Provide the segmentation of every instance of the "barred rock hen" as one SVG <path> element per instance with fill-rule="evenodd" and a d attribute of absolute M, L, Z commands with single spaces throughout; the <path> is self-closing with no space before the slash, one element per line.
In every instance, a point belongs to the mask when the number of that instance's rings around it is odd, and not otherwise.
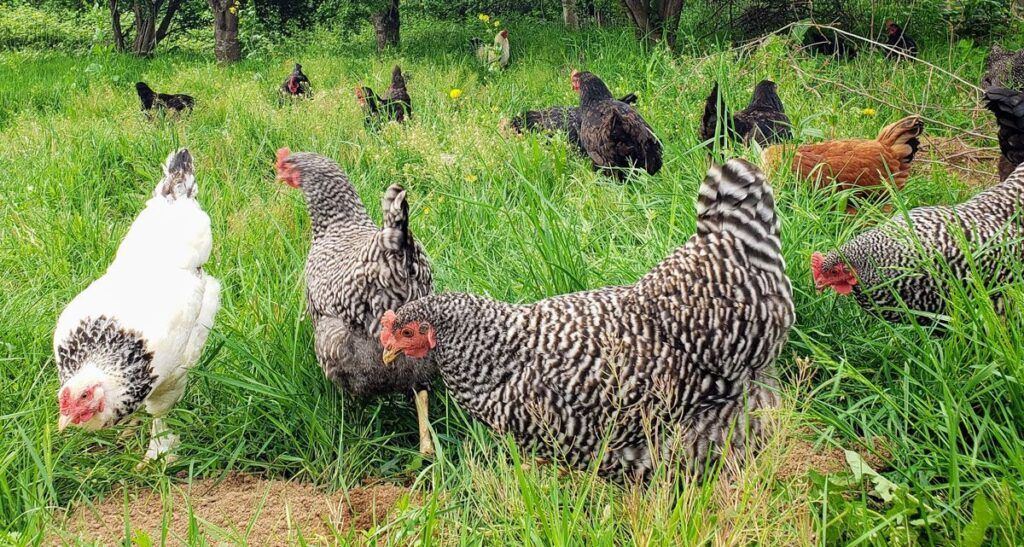
<path fill-rule="evenodd" d="M 915 208 L 908 213 L 895 215 L 886 223 L 860 234 L 830 254 L 813 253 L 811 261 L 812 274 L 818 291 L 831 288 L 841 295 L 853 294 L 861 307 L 893 322 L 907 319 L 901 303 L 914 313 L 921 324 L 931 324 L 946 308 L 947 281 L 954 279 L 969 285 L 977 277 L 989 286 L 1008 281 L 1024 254 L 1024 168 L 1019 167 L 1001 183 L 956 206 L 932 206 Z M 1000 90 L 990 90 L 990 108 L 1005 108 Z M 929 257 L 939 257 L 941 271 L 949 271 L 938 279 L 931 274 L 936 269 L 927 267 Z M 1000 118 L 1000 139 L 1012 129 L 1019 145 L 1022 134 Z M 969 260 L 962 242 L 971 250 Z M 997 310 L 1002 304 L 1001 298 L 996 297 Z M 1019 93 L 1016 107 L 1021 110 Z M 997 110 L 997 117 L 1007 114 Z"/>
<path fill-rule="evenodd" d="M 662 145 L 649 125 L 631 105 L 614 99 L 604 82 L 591 72 L 573 72 L 571 76 L 572 87 L 580 96 L 580 141 L 591 159 L 595 170 L 603 170 L 622 180 L 626 177 L 628 168 L 643 168 L 651 175 L 655 175 L 662 167 Z"/>
<path fill-rule="evenodd" d="M 383 122 L 394 121 L 401 123 L 412 116 L 411 98 L 407 90 L 405 78 L 399 66 L 397 65 L 393 68 L 391 85 L 385 92 L 383 96 L 379 96 L 369 87 L 361 86 L 356 88 L 355 93 L 357 100 L 365 114 L 365 124 L 369 127 L 374 127 Z"/>
<path fill-rule="evenodd" d="M 1024 49 L 1015 52 L 1004 49 L 994 44 L 985 62 L 985 73 L 981 80 L 981 89 L 988 89 L 994 87 L 1008 88 L 1018 90 L 1024 90 Z"/>
<path fill-rule="evenodd" d="M 891 176 L 897 188 L 902 188 L 909 176 L 911 165 L 920 143 L 918 138 L 923 130 L 923 122 L 919 116 L 910 116 L 883 128 L 875 140 L 859 139 L 847 139 L 795 146 L 776 145 L 766 148 L 762 153 L 762 161 L 767 171 L 772 171 L 792 152 L 793 156 L 791 165 L 794 172 L 804 180 L 817 181 L 823 185 L 835 181 L 838 190 L 854 188 L 870 189 L 877 188 Z"/>
<path fill-rule="evenodd" d="M 303 73 L 301 64 L 295 63 L 293 70 L 281 85 L 279 92 L 282 98 L 308 98 L 312 96 L 311 83 L 307 76 Z"/>
<path fill-rule="evenodd" d="M 155 93 L 145 82 L 136 82 L 136 90 L 141 103 L 141 110 L 151 115 L 152 111 L 172 111 L 176 113 L 182 113 L 193 109 L 195 101 L 193 97 L 185 94 L 173 94 Z"/>
<path fill-rule="evenodd" d="M 404 188 L 396 184 L 388 188 L 382 200 L 384 218 L 383 227 L 378 227 L 370 218 L 348 177 L 333 160 L 313 153 L 291 153 L 285 148 L 278 151 L 276 167 L 279 179 L 304 192 L 312 228 L 312 242 L 306 265 L 307 305 L 313 324 L 317 359 L 327 378 L 352 395 L 362 398 L 375 397 L 394 392 L 414 394 L 419 422 L 420 451 L 425 454 L 433 453 L 427 410 L 427 391 L 436 372 L 430 363 L 414 363 L 404 358 L 391 370 L 382 368 L 379 319 L 385 311 L 430 294 L 432 290 L 431 270 L 425 252 L 414 239 L 408 224 L 409 209 Z"/>
<path fill-rule="evenodd" d="M 696 235 L 633 285 L 612 287 L 554 297 L 529 305 L 515 305 L 466 294 L 445 293 L 422 298 L 383 316 L 384 363 L 403 356 L 437 367 L 450 393 L 470 414 L 545 456 L 577 468 L 597 461 L 605 440 L 608 444 L 597 465 L 601 474 L 620 480 L 647 479 L 658 462 L 680 453 L 687 468 L 699 474 L 708 458 L 721 457 L 727 444 L 737 455 L 756 445 L 763 426 L 752 412 L 776 405 L 774 366 L 794 319 L 791 284 L 785 274 L 772 191 L 762 173 L 744 160 L 732 160 L 723 167 L 712 166 L 698 194 Z"/>
<path fill-rule="evenodd" d="M 918 53 L 918 49 L 916 41 L 912 38 L 898 25 L 893 20 L 888 20 L 885 24 L 886 39 L 885 43 L 893 49 L 886 49 L 886 57 L 891 59 L 894 58 L 899 58 L 901 53 L 912 57 L 916 57 Z"/>
<path fill-rule="evenodd" d="M 987 106 L 994 114 L 999 127 L 998 138 L 1001 152 L 998 167 L 1000 181 L 1005 180 L 1024 160 L 1024 92 L 1001 88 L 991 88 L 984 93 Z"/>
<path fill-rule="evenodd" d="M 178 442 L 162 420 L 182 396 L 186 386 L 188 369 L 197 363 L 219 307 L 220 282 L 202 271 L 213 246 L 209 218 L 199 205 L 191 155 L 185 149 L 170 154 L 164 167 L 164 176 L 127 233 L 106 273 L 73 299 L 59 316 L 54 336 L 54 347 L 61 386 L 58 392 L 60 412 L 59 431 L 70 425 L 95 430 L 115 425 L 143 406 L 153 417 L 150 442 L 144 462 L 171 452 Z"/>
<path fill-rule="evenodd" d="M 557 132 L 565 132 L 569 142 L 585 155 L 586 151 L 579 139 L 581 120 L 580 108 L 576 106 L 556 106 L 541 110 L 528 111 L 521 115 L 514 117 L 511 121 L 511 128 L 518 133 L 526 131 Z M 632 105 L 636 103 L 637 97 L 636 93 L 631 93 L 619 99 L 620 102 Z"/>
<path fill-rule="evenodd" d="M 776 84 L 769 80 L 762 80 L 755 87 L 751 101 L 746 108 L 730 116 L 716 82 L 706 100 L 705 109 L 700 129 L 700 138 L 711 147 L 717 134 L 720 140 L 720 146 L 724 146 L 727 138 L 741 141 L 746 144 L 752 141 L 762 146 L 792 138 L 790 119 L 786 115 L 781 99 L 777 93 Z"/>
<path fill-rule="evenodd" d="M 852 59 L 856 57 L 857 53 L 856 46 L 850 41 L 833 30 L 827 29 L 821 29 L 812 25 L 806 32 L 803 39 L 803 45 L 814 55 L 837 56 L 844 59 Z"/>

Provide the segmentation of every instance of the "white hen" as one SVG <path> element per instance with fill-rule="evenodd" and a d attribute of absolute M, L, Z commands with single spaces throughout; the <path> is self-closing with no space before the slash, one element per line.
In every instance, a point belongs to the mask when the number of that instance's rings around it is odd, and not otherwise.
<path fill-rule="evenodd" d="M 53 342 L 61 387 L 58 392 L 60 408 L 59 431 L 72 424 L 92 431 L 116 424 L 144 405 L 153 418 L 151 438 L 144 462 L 170 452 L 178 442 L 162 419 L 181 397 L 185 389 L 188 369 L 197 362 L 219 306 L 220 283 L 202 271 L 212 248 L 210 220 L 196 199 L 197 191 L 191 154 L 185 149 L 170 154 L 164 167 L 164 176 L 127 233 L 106 273 L 82 292 L 65 308 L 57 323 Z"/>

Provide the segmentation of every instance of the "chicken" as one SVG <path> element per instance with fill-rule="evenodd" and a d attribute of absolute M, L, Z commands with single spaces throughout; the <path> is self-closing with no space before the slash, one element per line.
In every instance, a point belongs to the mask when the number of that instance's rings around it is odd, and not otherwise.
<path fill-rule="evenodd" d="M 985 93 L 986 107 L 994 113 L 999 128 L 998 137 L 1001 153 L 998 166 L 999 180 L 1004 182 L 1017 167 L 1024 162 L 1024 92 L 1001 88 L 990 88 Z"/>
<path fill-rule="evenodd" d="M 512 119 L 510 125 L 515 132 L 521 133 L 525 131 L 562 132 L 566 134 L 570 143 L 578 149 L 580 153 L 586 155 L 586 151 L 579 139 L 579 134 L 581 123 L 580 107 L 576 106 L 555 106 L 543 110 L 529 111 Z M 634 92 L 622 97 L 619 101 L 631 105 L 636 103 L 638 97 Z"/>
<path fill-rule="evenodd" d="M 220 282 L 203 271 L 212 247 L 210 220 L 198 202 L 191 154 L 183 149 L 170 154 L 164 167 L 164 176 L 127 233 L 106 273 L 73 299 L 59 316 L 54 335 L 54 348 L 61 387 L 58 391 L 59 413 L 58 430 L 74 425 L 91 431 L 113 426 L 143 407 L 153 417 L 150 442 L 143 462 L 165 455 L 171 456 L 178 439 L 164 423 L 164 418 L 181 397 L 186 387 L 188 370 L 197 363 L 219 307 Z"/>
<path fill-rule="evenodd" d="M 903 29 L 892 20 L 888 20 L 885 24 L 886 39 L 885 43 L 893 49 L 886 49 L 886 57 L 891 59 L 894 58 L 898 59 L 903 54 L 912 57 L 916 57 L 918 53 L 918 48 L 915 40 L 908 35 Z"/>
<path fill-rule="evenodd" d="M 662 145 L 649 125 L 631 105 L 614 99 L 604 82 L 591 72 L 573 72 L 571 76 L 572 87 L 580 96 L 580 141 L 592 160 L 594 169 L 608 171 L 621 181 L 628 173 L 625 168 L 643 168 L 651 175 L 655 175 L 662 167 Z"/>
<path fill-rule="evenodd" d="M 365 114 L 365 122 L 368 127 L 375 127 L 381 123 L 394 120 L 400 123 L 412 117 L 411 98 L 406 88 L 406 80 L 400 68 L 397 64 L 393 69 L 391 84 L 382 97 L 377 95 L 370 87 L 361 86 L 356 88 L 355 93 L 357 100 Z"/>
<path fill-rule="evenodd" d="M 826 29 L 824 32 L 819 27 L 810 26 L 804 35 L 803 44 L 812 54 L 816 55 L 837 56 L 844 59 L 851 59 L 855 58 L 857 53 L 856 46 L 850 41 L 833 30 Z"/>
<path fill-rule="evenodd" d="M 141 104 L 141 110 L 149 115 L 154 111 L 172 111 L 176 113 L 182 113 L 193 109 L 195 101 L 193 97 L 185 94 L 173 94 L 155 93 L 145 82 L 137 82 L 135 85 Z"/>
<path fill-rule="evenodd" d="M 478 60 L 489 70 L 498 70 L 507 67 L 510 60 L 510 44 L 508 38 L 509 34 L 508 30 L 502 30 L 496 34 L 492 45 L 489 46 L 485 44 L 478 38 L 473 38 L 470 42 L 471 47 L 475 53 Z"/>
<path fill-rule="evenodd" d="M 988 89 L 992 87 L 999 87 L 1020 90 L 1024 90 L 1024 49 L 1015 52 L 1004 49 L 994 44 L 985 62 L 985 73 L 981 80 L 981 89 Z"/>
<path fill-rule="evenodd" d="M 911 165 L 920 143 L 918 138 L 923 130 L 923 122 L 919 116 L 909 116 L 882 129 L 876 140 L 856 139 L 839 140 L 798 146 L 778 145 L 771 146 L 762 151 L 762 161 L 767 171 L 772 171 L 792 152 L 792 169 L 799 177 L 825 185 L 834 181 L 838 190 L 855 188 L 868 189 L 877 188 L 891 176 L 897 188 L 903 188 L 909 175 Z"/>
<path fill-rule="evenodd" d="M 285 80 L 280 87 L 279 93 L 282 98 L 308 98 L 312 97 L 311 84 L 307 76 L 303 73 L 301 64 L 295 63 L 293 70 Z"/>
<path fill-rule="evenodd" d="M 720 145 L 724 147 L 727 137 L 748 144 L 752 141 L 762 146 L 792 138 L 791 125 L 777 91 L 775 83 L 769 80 L 763 80 L 755 86 L 752 98 L 748 106 L 731 117 L 716 83 L 706 101 L 699 137 L 711 147 L 717 134 Z M 723 128 L 722 123 L 728 124 Z"/>
<path fill-rule="evenodd" d="M 928 206 L 895 215 L 888 222 L 858 235 L 835 251 L 825 254 L 815 252 L 811 259 L 812 276 L 818 290 L 833 289 L 840 295 L 852 294 L 864 309 L 892 322 L 902 322 L 908 319 L 904 306 L 924 325 L 942 321 L 938 315 L 945 312 L 950 280 L 968 286 L 980 280 L 987 287 L 994 287 L 1011 279 L 1024 253 L 1022 213 L 1024 206 L 1024 168 L 1017 168 L 1005 181 L 956 206 Z M 1002 298 L 997 296 L 995 301 L 997 310 L 1002 310 Z M 970 256 L 964 250 L 965 244 L 970 250 Z"/>
<path fill-rule="evenodd" d="M 723 167 L 713 166 L 698 193 L 696 235 L 633 285 L 610 287 L 555 297 L 532 304 L 515 305 L 467 294 L 445 293 L 422 298 L 384 315 L 382 337 L 385 364 L 402 356 L 438 369 L 453 398 L 469 413 L 500 433 L 508 433 L 541 455 L 579 469 L 600 458 L 598 469 L 603 476 L 622 480 L 647 479 L 658 462 L 680 455 L 691 471 L 700 473 L 707 459 L 721 457 L 727 444 L 735 455 L 755 446 L 763 428 L 755 411 L 776 406 L 774 365 L 794 321 L 792 289 L 785 272 L 772 190 L 762 173 L 744 160 L 731 160 Z"/>
<path fill-rule="evenodd" d="M 396 184 L 388 188 L 382 200 L 384 223 L 380 228 L 371 220 L 347 176 L 333 160 L 311 153 L 291 153 L 285 148 L 278 151 L 276 167 L 279 179 L 304 192 L 312 228 L 312 245 L 306 262 L 307 306 L 313 325 L 317 360 L 327 378 L 347 392 L 359 398 L 378 397 L 395 391 L 414 395 L 419 422 L 420 452 L 432 454 L 427 408 L 428 390 L 436 373 L 432 365 L 402 360 L 390 371 L 381 367 L 380 318 L 385 311 L 432 293 L 432 280 L 429 262 L 423 249 L 414 239 L 408 223 L 409 208 L 404 188 Z"/>

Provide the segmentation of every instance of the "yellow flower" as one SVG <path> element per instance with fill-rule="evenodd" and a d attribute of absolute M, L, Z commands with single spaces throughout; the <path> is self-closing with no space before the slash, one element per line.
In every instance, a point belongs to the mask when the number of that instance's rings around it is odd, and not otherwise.
<path fill-rule="evenodd" d="M 431 210 L 430 207 L 424 207 L 423 210 L 423 214 L 425 215 L 429 214 Z"/>
<path fill-rule="evenodd" d="M 500 26 L 500 20 L 495 20 L 493 26 L 496 28 Z"/>
<path fill-rule="evenodd" d="M 861 113 L 866 116 L 873 117 L 877 114 L 876 110 L 872 108 L 866 108 L 862 109 Z"/>
<path fill-rule="evenodd" d="M 485 23 L 489 22 L 490 19 L 489 15 L 481 13 L 478 17 L 480 21 L 481 21 Z"/>
<path fill-rule="evenodd" d="M 229 12 L 232 14 L 237 14 L 238 10 L 237 6 L 233 6 L 229 8 Z"/>
<path fill-rule="evenodd" d="M 478 179 L 478 177 L 472 174 L 467 174 L 465 177 L 466 182 L 473 183 L 475 183 Z"/>
<path fill-rule="evenodd" d="M 456 100 L 460 98 L 462 94 L 462 90 L 458 88 L 452 88 L 449 93 L 449 97 L 454 100 Z"/>

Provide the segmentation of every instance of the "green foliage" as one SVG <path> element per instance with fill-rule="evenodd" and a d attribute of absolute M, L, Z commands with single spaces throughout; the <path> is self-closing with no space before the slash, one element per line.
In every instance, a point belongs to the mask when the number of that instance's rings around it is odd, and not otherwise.
<path fill-rule="evenodd" d="M 96 28 L 86 12 L 75 12 L 57 9 L 44 10 L 21 4 L 10 4 L 0 3 L 0 49 L 40 48 L 57 48 L 67 51 L 82 50 L 91 46 L 96 36 Z"/>

